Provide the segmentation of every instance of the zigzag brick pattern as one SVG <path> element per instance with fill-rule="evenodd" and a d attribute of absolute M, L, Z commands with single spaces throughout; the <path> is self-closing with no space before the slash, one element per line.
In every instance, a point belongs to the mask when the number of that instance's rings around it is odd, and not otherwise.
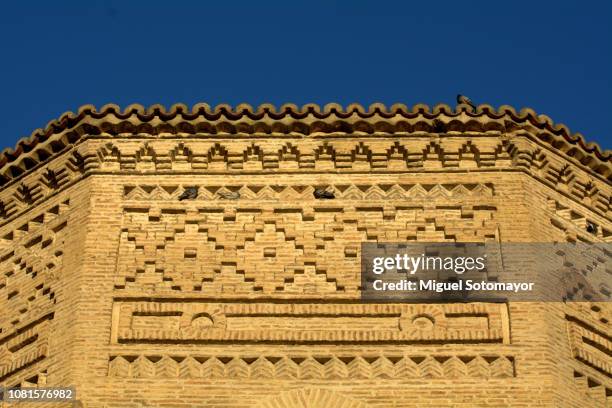
<path fill-rule="evenodd" d="M 609 302 L 555 303 L 361 303 L 360 298 L 360 246 L 362 242 L 611 242 L 611 153 L 528 109 L 480 107 L 373 106 L 312 106 L 199 106 L 150 107 L 85 106 L 76 113 L 68 113 L 0 155 L 0 387 L 74 385 L 80 406 L 87 408 L 200 407 L 259 408 L 558 407 L 587 408 L 612 406 L 612 309 Z M 315 190 L 325 188 L 334 199 L 316 199 Z M 179 199 L 187 189 L 198 189 L 194 198 Z M 612 284 L 595 289 L 610 296 Z M 58 406 L 39 402 L 38 407 Z"/>

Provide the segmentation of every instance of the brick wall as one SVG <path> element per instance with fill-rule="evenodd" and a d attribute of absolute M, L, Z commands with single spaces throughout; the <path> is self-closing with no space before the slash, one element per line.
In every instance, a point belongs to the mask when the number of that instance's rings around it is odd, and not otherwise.
<path fill-rule="evenodd" d="M 570 157 L 527 136 L 484 133 L 470 135 L 434 136 L 321 137 L 193 138 L 139 136 L 84 139 L 1 189 L 3 219 L 0 229 L 0 386 L 75 385 L 83 407 L 605 407 L 612 397 L 610 303 L 408 304 L 367 304 L 359 302 L 360 242 L 495 242 L 610 241 L 609 181 Z M 313 189 L 324 186 L 335 193 L 335 200 L 315 200 Z M 189 186 L 199 186 L 197 199 L 180 201 L 178 197 Z M 222 193 L 237 193 L 238 200 L 222 199 Z M 594 234 L 586 231 L 587 221 L 598 226 Z"/>

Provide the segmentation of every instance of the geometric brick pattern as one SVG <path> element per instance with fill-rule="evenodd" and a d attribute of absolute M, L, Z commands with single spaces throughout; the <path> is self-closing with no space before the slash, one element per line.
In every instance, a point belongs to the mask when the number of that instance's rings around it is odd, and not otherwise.
<path fill-rule="evenodd" d="M 362 242 L 611 242 L 612 167 L 609 153 L 530 110 L 456 107 L 348 106 L 227 107 L 129 107 L 123 111 L 111 105 L 98 110 L 88 107 L 62 117 L 0 157 L 0 386 L 74 386 L 84 408 L 201 407 L 355 407 L 453 406 L 458 407 L 602 407 L 612 399 L 611 331 L 612 307 L 607 303 L 360 303 L 360 246 Z M 196 199 L 178 201 L 187 187 L 198 187 Z M 607 274 L 605 252 L 590 269 Z M 334 193 L 334 200 L 314 199 L 317 187 Z M 579 273 L 573 289 L 582 291 Z"/>
<path fill-rule="evenodd" d="M 52 334 L 49 326 L 55 315 L 56 285 L 62 274 L 65 236 L 69 209 L 69 201 L 65 201 L 33 217 L 9 232 L 2 237 L 2 255 L 0 259 L 0 307 L 3 312 L 0 316 L 0 383 L 7 379 L 17 376 L 25 369 L 46 359 L 49 352 L 48 339 Z"/>
<path fill-rule="evenodd" d="M 230 293 L 257 293 L 264 295 L 279 293 L 350 293 L 357 295 L 360 282 L 360 242 L 437 241 L 477 241 L 496 240 L 495 207 L 484 204 L 447 206 L 426 208 L 413 202 L 410 206 L 401 200 L 386 201 L 370 199 L 352 206 L 322 203 L 311 200 L 289 206 L 262 202 L 250 205 L 240 200 L 202 207 L 184 204 L 181 208 L 163 207 L 126 207 L 118 248 L 116 289 L 136 290 L 140 287 L 155 291 L 179 291 L 223 294 Z"/>
<path fill-rule="evenodd" d="M 341 356 L 329 355 L 319 355 L 315 357 L 306 355 L 282 356 L 277 355 L 244 357 L 236 356 L 206 356 L 202 355 L 186 356 L 141 356 L 128 355 L 111 357 L 109 364 L 109 376 L 131 378 L 208 378 L 293 379 L 349 379 L 353 378 L 370 379 L 425 378 L 501 378 L 514 376 L 514 362 L 512 357 L 500 356 L 452 356 L 446 355 L 424 356 L 416 355 L 412 356 L 348 355 Z"/>

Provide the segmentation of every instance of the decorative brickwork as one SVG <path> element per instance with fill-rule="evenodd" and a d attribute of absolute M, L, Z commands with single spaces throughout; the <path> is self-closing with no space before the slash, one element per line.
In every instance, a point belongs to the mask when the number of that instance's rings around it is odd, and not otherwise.
<path fill-rule="evenodd" d="M 529 110 L 481 106 L 473 113 L 465 107 L 369 107 L 262 106 L 171 108 L 133 106 L 122 111 L 110 104 L 98 111 L 90 107 L 65 115 L 0 157 L 0 386 L 76 386 L 80 406 L 87 408 L 200 407 L 356 408 L 395 407 L 566 407 L 587 408 L 612 406 L 612 308 L 609 303 L 512 303 L 402 304 L 360 303 L 360 243 L 365 242 L 612 242 L 611 201 L 612 154 Z M 334 199 L 316 199 L 315 190 L 325 188 Z M 612 285 L 594 288 L 609 298 Z M 197 197 L 179 198 L 188 189 L 197 190 Z M 38 402 L 37 407 L 60 406 Z"/>

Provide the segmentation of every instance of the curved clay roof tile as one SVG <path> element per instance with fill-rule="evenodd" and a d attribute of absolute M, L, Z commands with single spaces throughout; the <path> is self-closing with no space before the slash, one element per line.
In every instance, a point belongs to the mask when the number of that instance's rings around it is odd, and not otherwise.
<path fill-rule="evenodd" d="M 555 124 L 550 117 L 538 114 L 530 108 L 522 108 L 518 114 L 512 106 L 504 105 L 495 110 L 491 105 L 480 105 L 474 111 L 466 105 L 460 105 L 455 109 L 445 103 L 432 107 L 422 104 L 413 105 L 411 109 L 402 104 L 395 104 L 388 108 L 382 103 L 371 104 L 366 110 L 361 104 L 350 104 L 345 110 L 341 105 L 333 103 L 321 107 L 315 104 L 305 104 L 300 108 L 293 104 L 284 104 L 278 110 L 273 104 L 263 104 L 254 109 L 250 104 L 241 104 L 234 108 L 224 103 L 213 107 L 202 102 L 192 106 L 191 111 L 185 104 L 174 104 L 167 110 L 163 105 L 157 104 L 146 108 L 139 104 L 131 104 L 122 111 L 116 104 L 106 104 L 98 110 L 92 105 L 82 105 L 76 114 L 69 111 L 64 113 L 57 119 L 50 121 L 44 129 L 35 129 L 31 135 L 20 140 L 14 149 L 6 148 L 0 154 L 0 166 L 4 166 L 19 159 L 22 154 L 30 151 L 54 135 L 72 129 L 81 122 L 87 122 L 87 117 L 95 120 L 88 125 L 94 128 L 115 125 L 127 119 L 138 130 L 138 120 L 142 124 L 150 122 L 169 122 L 175 119 L 194 120 L 201 116 L 208 121 L 239 121 L 243 119 L 259 121 L 267 117 L 272 120 L 278 120 L 290 117 L 298 121 L 310 116 L 317 120 L 323 120 L 334 116 L 339 119 L 346 119 L 354 115 L 362 119 L 368 119 L 377 115 L 383 119 L 388 119 L 396 116 L 413 119 L 420 115 L 427 119 L 467 117 L 476 118 L 484 123 L 488 119 L 496 120 L 506 117 L 518 124 L 527 122 L 536 127 L 562 137 L 569 143 L 579 146 L 587 153 L 592 153 L 601 161 L 610 162 L 612 158 L 612 151 L 602 149 L 597 143 L 585 141 L 584 136 L 579 133 L 572 134 L 564 124 Z M 312 130 L 324 128 L 333 129 L 338 127 L 317 125 Z M 288 129 L 309 127 L 306 122 L 305 126 L 291 125 Z M 202 129 L 202 125 L 198 124 L 195 128 Z M 163 126 L 174 126 L 171 122 Z M 368 128 L 360 125 L 361 130 Z M 102 124 L 96 120 L 105 120 Z"/>

